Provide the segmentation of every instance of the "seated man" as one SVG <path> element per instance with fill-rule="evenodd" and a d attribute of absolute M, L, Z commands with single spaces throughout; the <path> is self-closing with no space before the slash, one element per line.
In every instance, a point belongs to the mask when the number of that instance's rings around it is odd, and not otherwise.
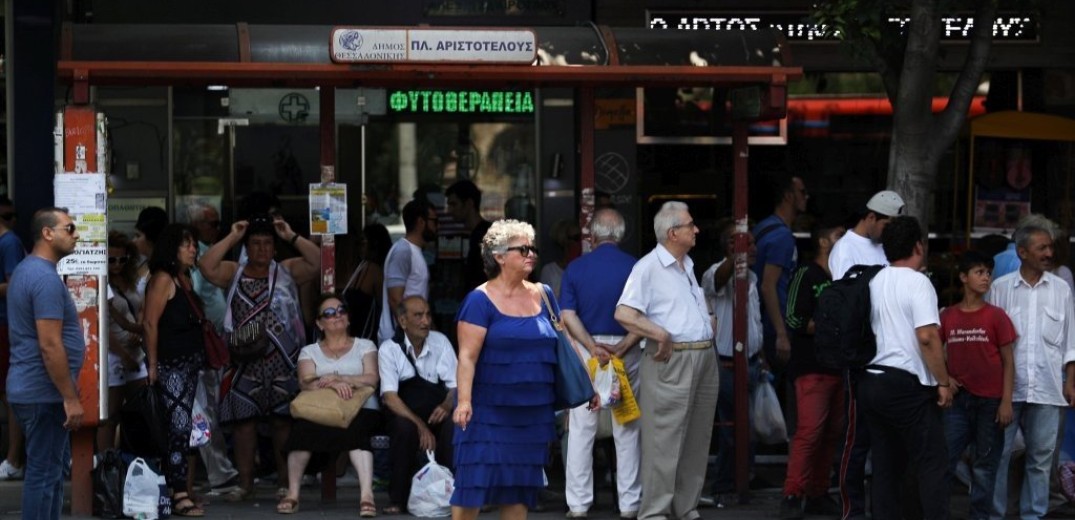
<path fill-rule="evenodd" d="M 398 514 L 405 510 L 410 491 L 412 478 L 426 457 L 418 455 L 428 450 L 435 451 L 438 463 L 450 468 L 452 464 L 452 433 L 454 425 L 450 419 L 455 403 L 456 372 L 457 360 L 453 349 L 446 335 L 430 330 L 431 312 L 425 299 L 419 296 L 410 296 L 402 300 L 395 310 L 398 322 L 402 329 L 395 337 L 382 343 L 379 349 L 378 358 L 382 401 L 392 413 L 386 415 L 390 444 L 391 469 L 389 488 L 390 505 L 383 510 L 387 514 Z"/>

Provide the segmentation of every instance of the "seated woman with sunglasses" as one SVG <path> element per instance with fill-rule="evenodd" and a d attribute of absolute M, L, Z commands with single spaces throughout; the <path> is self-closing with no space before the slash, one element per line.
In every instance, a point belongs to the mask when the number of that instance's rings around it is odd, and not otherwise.
<path fill-rule="evenodd" d="M 362 517 L 376 516 L 376 509 L 373 488 L 373 457 L 370 439 L 380 426 L 381 419 L 377 398 L 371 395 L 357 415 L 346 429 L 320 425 L 301 419 L 295 420 L 284 449 L 287 453 L 288 481 L 288 492 L 277 505 L 277 513 L 290 514 L 298 511 L 301 479 L 307 467 L 335 472 L 335 466 L 328 456 L 345 450 L 359 478 Z M 335 294 L 321 295 L 315 324 L 321 332 L 322 340 L 304 347 L 299 355 L 298 368 L 299 380 L 303 390 L 332 387 L 342 399 L 351 399 L 355 389 L 365 386 L 376 388 L 379 380 L 376 346 L 370 340 L 352 337 L 348 332 L 349 322 L 348 309 Z"/>
<path fill-rule="evenodd" d="M 240 490 L 227 496 L 227 500 L 242 500 L 253 496 L 254 464 L 257 443 L 256 426 L 259 419 L 271 419 L 272 438 L 278 477 L 278 498 L 286 496 L 283 480 L 287 469 L 282 450 L 291 425 L 289 403 L 299 389 L 296 372 L 299 350 L 305 342 L 305 327 L 298 294 L 298 286 L 314 280 L 320 273 L 320 251 L 317 245 L 293 231 L 283 218 L 263 214 L 233 224 L 230 233 L 207 250 L 198 265 L 204 278 L 227 291 L 224 330 L 230 334 L 249 324 L 260 323 L 259 338 L 267 340 L 264 351 L 251 353 L 248 359 L 234 358 L 222 377 L 222 388 L 228 389 L 220 397 L 219 422 L 232 427 L 236 462 L 239 473 Z M 277 238 L 294 246 L 303 256 L 279 261 L 275 260 Z M 244 262 L 223 261 L 224 254 L 240 244 L 246 247 L 247 256 Z"/>

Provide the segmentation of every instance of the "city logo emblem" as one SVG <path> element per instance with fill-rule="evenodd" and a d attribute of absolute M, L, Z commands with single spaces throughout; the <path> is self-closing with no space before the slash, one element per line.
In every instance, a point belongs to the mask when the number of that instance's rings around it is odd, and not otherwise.
<path fill-rule="evenodd" d="M 340 33 L 339 40 L 340 46 L 349 51 L 357 51 L 363 46 L 363 39 L 361 31 L 351 30 L 349 31 L 343 31 Z"/>

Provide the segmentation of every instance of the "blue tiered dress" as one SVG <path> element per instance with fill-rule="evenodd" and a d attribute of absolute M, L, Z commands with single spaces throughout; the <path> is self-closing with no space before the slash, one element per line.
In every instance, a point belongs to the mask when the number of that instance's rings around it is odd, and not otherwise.
<path fill-rule="evenodd" d="M 553 404 L 557 337 L 544 306 L 536 316 L 519 317 L 503 315 L 483 291 L 474 290 L 465 298 L 457 319 L 486 328 L 485 340 L 476 364 L 472 392 L 472 418 L 465 431 L 456 426 L 454 433 L 455 490 L 451 500 L 451 505 L 472 508 L 485 505 L 524 504 L 531 508 L 535 507 L 540 490 L 545 486 L 543 469 L 547 459 L 549 443 L 556 439 Z"/>

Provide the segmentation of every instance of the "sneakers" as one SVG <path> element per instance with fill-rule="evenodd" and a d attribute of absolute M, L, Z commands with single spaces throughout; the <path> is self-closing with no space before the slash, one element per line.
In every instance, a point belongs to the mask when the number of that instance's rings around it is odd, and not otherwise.
<path fill-rule="evenodd" d="M 587 511 L 568 511 L 565 516 L 565 518 L 572 519 L 585 519 L 589 516 Z"/>
<path fill-rule="evenodd" d="M 800 497 L 792 495 L 788 495 L 782 499 L 780 507 L 779 516 L 780 520 L 798 520 L 804 518 L 803 505 L 803 499 Z"/>
<path fill-rule="evenodd" d="M 834 516 L 838 517 L 842 515 L 842 508 L 839 502 L 829 494 L 813 497 L 806 497 L 805 502 L 804 511 L 806 514 L 817 515 Z"/>
<path fill-rule="evenodd" d="M 24 477 L 24 468 L 17 468 L 5 459 L 0 464 L 0 481 L 11 480 L 22 480 Z"/>

